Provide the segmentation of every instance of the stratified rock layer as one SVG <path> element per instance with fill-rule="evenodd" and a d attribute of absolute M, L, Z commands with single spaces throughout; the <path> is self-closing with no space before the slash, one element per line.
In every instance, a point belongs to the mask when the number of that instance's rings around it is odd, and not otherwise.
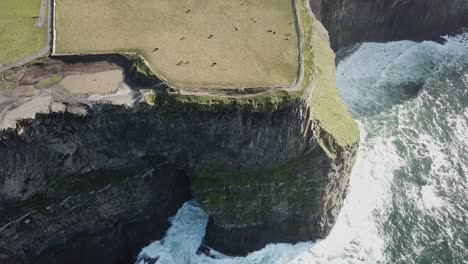
<path fill-rule="evenodd" d="M 356 146 L 341 150 L 336 158 L 329 157 L 317 143 L 318 126 L 312 120 L 305 104 L 290 102 L 276 110 L 255 112 L 234 106 L 210 110 L 142 107 L 138 110 L 115 106 L 97 106 L 84 117 L 67 114 L 42 115 L 33 120 L 22 122 L 16 130 L 3 133 L 0 149 L 0 193 L 1 205 L 0 259 L 28 261 L 41 257 L 51 263 L 63 261 L 62 257 L 70 257 L 74 254 L 61 254 L 60 249 L 73 252 L 70 248 L 79 248 L 88 252 L 75 259 L 89 263 L 97 260 L 96 255 L 113 252 L 115 260 L 128 260 L 139 246 L 150 238 L 157 239 L 165 228 L 165 219 L 190 197 L 186 174 L 192 181 L 191 190 L 195 198 L 214 217 L 208 232 L 208 244 L 232 253 L 243 253 L 275 241 L 298 241 L 324 237 L 329 231 L 341 207 Z M 113 239 L 112 246 L 126 249 L 121 251 L 111 248 L 99 253 Z M 146 235 L 135 244 L 125 238 Z M 240 243 L 228 239 L 240 238 Z"/>
<path fill-rule="evenodd" d="M 132 129 L 132 122 L 115 117 L 119 122 L 104 114 L 101 118 L 90 117 L 84 118 L 69 114 L 43 115 L 18 126 L 22 133 L 10 132 L 3 133 L 0 142 L 0 228 L 0 263 L 131 263 L 137 251 L 156 238 L 163 236 L 168 226 L 167 220 L 190 197 L 188 176 L 177 165 L 163 160 L 146 160 L 133 151 L 138 151 L 147 139 L 138 140 L 144 137 L 145 133 L 138 135 L 141 125 Z"/>
<path fill-rule="evenodd" d="M 352 0 L 309 0 L 313 11 L 329 32 L 332 46 L 335 50 L 354 43 L 368 41 L 388 41 L 405 39 L 418 41 L 437 38 L 445 34 L 452 33 L 464 27 L 468 27 L 468 1 L 463 0 Z"/>
<path fill-rule="evenodd" d="M 325 29 L 312 17 L 304 0 L 297 5 L 303 26 L 303 75 L 296 91 L 254 91 L 238 95 L 180 95 L 148 75 L 143 61 L 135 60 L 125 79 L 135 83 L 151 85 L 150 91 L 134 89 L 133 95 L 144 99 L 132 107 L 98 103 L 64 96 L 52 97 L 48 114 L 38 114 L 32 119 L 20 121 L 15 129 L 0 132 L 0 263 L 131 263 L 139 248 L 153 240 L 161 239 L 169 217 L 186 201 L 193 198 L 210 214 L 211 220 L 207 229 L 206 244 L 229 254 L 244 254 L 274 242 L 296 242 L 325 237 L 333 227 L 344 200 L 359 139 L 357 126 L 339 98 L 334 79 L 334 58 Z"/>

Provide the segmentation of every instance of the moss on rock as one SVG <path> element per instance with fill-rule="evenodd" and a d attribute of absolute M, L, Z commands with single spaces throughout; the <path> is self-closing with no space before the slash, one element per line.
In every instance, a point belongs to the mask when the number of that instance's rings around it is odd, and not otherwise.
<path fill-rule="evenodd" d="M 179 110 L 189 109 L 204 110 L 214 110 L 222 108 L 235 106 L 254 111 L 272 111 L 280 108 L 284 105 L 296 104 L 303 100 L 308 101 L 312 108 L 312 117 L 321 129 L 317 134 L 317 140 L 330 156 L 334 157 L 338 149 L 357 144 L 359 139 L 359 129 L 340 97 L 337 88 L 335 77 L 335 70 L 334 53 L 330 47 L 327 32 L 309 11 L 308 0 L 297 0 L 296 5 L 296 10 L 299 16 L 300 28 L 302 35 L 303 78 L 298 91 L 280 91 L 266 92 L 253 95 L 239 96 L 205 95 L 183 95 L 177 94 L 150 98 L 149 103 L 168 109 Z M 125 55 L 135 63 L 138 72 L 147 76 L 153 76 L 143 59 L 136 55 Z"/>
<path fill-rule="evenodd" d="M 308 211 L 303 215 L 311 215 L 319 213 L 320 201 L 323 192 L 322 188 L 327 182 L 326 175 L 322 174 L 321 177 L 313 178 L 308 177 L 309 171 L 320 171 L 327 167 L 327 159 L 317 147 L 313 152 L 283 164 L 265 168 L 249 170 L 245 169 L 237 170 L 228 169 L 221 164 L 197 169 L 192 181 L 192 189 L 196 198 L 208 212 L 213 214 L 214 220 L 225 226 L 236 225 L 255 225 L 260 223 L 265 224 L 265 218 L 272 222 L 277 221 L 273 217 L 280 219 L 282 214 L 297 214 L 301 211 Z"/>

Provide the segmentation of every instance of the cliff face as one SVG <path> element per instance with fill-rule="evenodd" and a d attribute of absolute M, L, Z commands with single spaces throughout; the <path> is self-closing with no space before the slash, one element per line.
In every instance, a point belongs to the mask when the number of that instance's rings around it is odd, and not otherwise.
<path fill-rule="evenodd" d="M 117 122 L 105 114 L 101 117 L 89 116 L 85 118 L 65 113 L 38 116 L 35 120 L 28 120 L 17 127 L 22 131 L 19 135 L 14 131 L 2 133 L 0 144 L 0 206 L 0 263 L 131 263 L 136 252 L 156 237 L 163 236 L 168 226 L 167 219 L 176 212 L 181 205 L 190 198 L 189 181 L 185 172 L 175 164 L 161 160 L 147 160 L 132 151 L 139 151 L 146 135 L 131 127 L 133 122 L 125 121 L 116 116 Z"/>
<path fill-rule="evenodd" d="M 316 141 L 320 128 L 310 117 L 309 105 L 298 105 L 263 116 L 250 115 L 236 117 L 237 123 L 232 127 L 233 133 L 221 148 L 225 153 L 214 152 L 201 166 L 197 166 L 196 174 L 192 182 L 192 191 L 194 196 L 211 216 L 206 239 L 208 245 L 229 254 L 241 254 L 263 248 L 267 243 L 307 241 L 326 237 L 334 224 L 345 196 L 350 172 L 356 152 L 356 145 L 340 148 L 337 157 L 330 157 Z"/>
<path fill-rule="evenodd" d="M 331 229 L 342 206 L 358 144 L 358 128 L 339 98 L 334 79 L 334 55 L 330 48 L 326 31 L 309 13 L 306 0 L 297 6 L 304 27 L 302 48 L 304 68 L 300 90 L 262 92 L 237 96 L 193 95 L 179 95 L 149 77 L 140 78 L 146 71 L 142 62 L 126 72 L 127 79 L 139 78 L 138 85 L 152 83 L 149 93 L 133 88 L 132 97 L 137 93 L 145 98 L 131 107 L 92 102 L 84 103 L 82 97 L 67 97 L 64 88 L 43 80 L 54 80 L 54 73 L 62 76 L 67 68 L 86 67 L 86 63 L 72 65 L 53 64 L 37 68 L 36 74 L 48 75 L 46 79 L 35 75 L 27 85 L 37 87 L 35 80 L 41 80 L 41 90 L 35 98 L 53 100 L 45 109 L 49 112 L 18 122 L 16 129 L 0 132 L 0 263 L 131 263 L 138 250 L 152 240 L 160 239 L 167 227 L 167 220 L 186 200 L 195 199 L 210 216 L 205 243 L 228 254 L 244 254 L 273 242 L 296 242 L 325 237 Z M 31 110 L 34 101 L 22 100 L 18 105 L 9 105 L 5 112 L 15 112 L 15 108 Z M 15 77 L 8 82 L 15 86 Z M 21 108 L 21 102 L 27 102 L 26 107 Z M 18 76 L 29 76 L 20 71 Z"/>
<path fill-rule="evenodd" d="M 419 41 L 430 39 L 436 39 L 440 36 L 449 33 L 453 33 L 463 27 L 468 27 L 468 2 L 463 0 L 342 0 L 309 0 L 313 11 L 329 32 L 333 49 L 337 49 L 354 43 L 366 41 L 386 41 L 407 39 Z"/>
<path fill-rule="evenodd" d="M 325 236 L 333 225 L 343 201 L 356 146 L 340 149 L 337 158 L 330 158 L 317 143 L 318 126 L 311 120 L 307 105 L 293 103 L 272 111 L 253 112 L 236 107 L 212 110 L 164 108 L 142 106 L 139 110 L 116 106 L 96 106 L 83 117 L 65 113 L 39 116 L 33 120 L 22 122 L 16 130 L 3 133 L 0 149 L 0 191 L 2 222 L 0 237 L 0 258 L 9 261 L 30 262 L 39 258 L 47 263 L 59 263 L 65 260 L 69 263 L 97 263 L 100 258 L 113 256 L 108 263 L 128 263 L 138 247 L 162 235 L 168 216 L 193 195 L 211 215 L 213 220 L 208 231 L 208 244 L 232 253 L 241 253 L 264 246 L 268 242 L 309 240 Z"/>

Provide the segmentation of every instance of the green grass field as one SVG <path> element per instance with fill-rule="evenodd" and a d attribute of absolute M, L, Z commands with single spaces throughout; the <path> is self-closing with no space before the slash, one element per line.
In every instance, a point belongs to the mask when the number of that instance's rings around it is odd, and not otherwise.
<path fill-rule="evenodd" d="M 153 71 L 168 82 L 183 87 L 254 87 L 265 86 L 287 86 L 295 83 L 298 72 L 298 39 L 294 21 L 294 15 L 290 0 L 245 0 L 241 1 L 221 0 L 180 0 L 176 1 L 160 0 L 59 0 L 56 4 L 56 54 L 103 54 L 123 52 L 134 52 L 143 56 Z"/>
<path fill-rule="evenodd" d="M 40 10 L 41 0 L 0 0 L 0 64 L 9 64 L 34 53 L 42 49 L 46 46 L 47 30 L 47 21 L 39 28 L 35 26 L 36 20 L 39 15 Z"/>

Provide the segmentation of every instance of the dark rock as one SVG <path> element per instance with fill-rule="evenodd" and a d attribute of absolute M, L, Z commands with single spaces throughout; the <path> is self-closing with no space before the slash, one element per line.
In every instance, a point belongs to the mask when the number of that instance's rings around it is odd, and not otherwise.
<path fill-rule="evenodd" d="M 263 248 L 267 243 L 296 243 L 302 241 L 310 241 L 319 238 L 325 238 L 333 227 L 346 195 L 350 172 L 354 161 L 355 152 L 354 148 L 341 152 L 340 156 L 335 159 L 329 159 L 318 146 L 307 157 L 304 164 L 298 167 L 291 166 L 284 166 L 290 171 L 289 177 L 287 172 L 281 171 L 282 179 L 278 179 L 273 173 L 271 179 L 251 184 L 247 187 L 239 187 L 232 185 L 226 185 L 224 192 L 224 203 L 220 208 L 229 219 L 224 219 L 222 226 L 215 221 L 220 218 L 219 213 L 214 213 L 209 222 L 205 239 L 207 244 L 226 254 L 241 255 Z M 248 197 L 252 196 L 257 197 L 251 201 L 238 204 L 229 200 L 237 191 Z M 261 212 L 261 219 L 256 212 Z M 216 193 L 216 189 L 209 192 Z"/>
<path fill-rule="evenodd" d="M 190 198 L 189 190 L 213 218 L 207 233 L 208 245 L 230 253 L 243 254 L 273 241 L 293 242 L 323 237 L 329 232 L 342 205 L 356 148 L 339 149 L 337 158 L 330 158 L 318 143 L 320 128 L 311 118 L 308 104 L 292 100 L 275 109 L 254 110 L 235 105 L 214 106 L 203 109 L 191 109 L 189 105 L 141 105 L 134 108 L 96 104 L 85 117 L 68 114 L 38 114 L 36 119 L 19 122 L 17 129 L 0 133 L 0 256 L 8 263 L 22 262 L 57 263 L 129 263 L 141 247 L 153 240 L 160 239 L 167 227 L 166 219 Z M 214 170 L 220 177 L 206 182 L 206 175 Z M 255 175 L 259 172 L 264 173 L 247 180 L 242 177 Z"/>
<path fill-rule="evenodd" d="M 167 219 L 176 212 L 183 203 L 191 198 L 188 177 L 178 165 L 152 160 L 147 161 L 128 158 L 109 150 L 112 146 L 101 141 L 112 141 L 104 136 L 112 130 L 99 135 L 105 128 L 87 127 L 89 120 L 65 114 L 44 116 L 34 121 L 23 123 L 25 133 L 18 135 L 10 134 L 9 140 L 3 139 L 0 155 L 3 159 L 0 166 L 0 263 L 132 263 L 140 249 L 154 240 L 162 238 L 169 225 Z M 124 135 L 121 146 L 115 145 L 114 151 L 118 152 L 122 146 L 128 143 Z M 92 143 L 100 140 L 103 145 L 92 147 Z"/>
<path fill-rule="evenodd" d="M 314 13 L 329 31 L 332 47 L 336 50 L 342 47 L 359 42 L 370 41 L 383 42 L 397 40 L 413 40 L 417 41 L 428 40 L 440 40 L 440 36 L 457 32 L 464 27 L 468 27 L 468 1 L 464 0 L 310 0 L 310 4 Z"/>

